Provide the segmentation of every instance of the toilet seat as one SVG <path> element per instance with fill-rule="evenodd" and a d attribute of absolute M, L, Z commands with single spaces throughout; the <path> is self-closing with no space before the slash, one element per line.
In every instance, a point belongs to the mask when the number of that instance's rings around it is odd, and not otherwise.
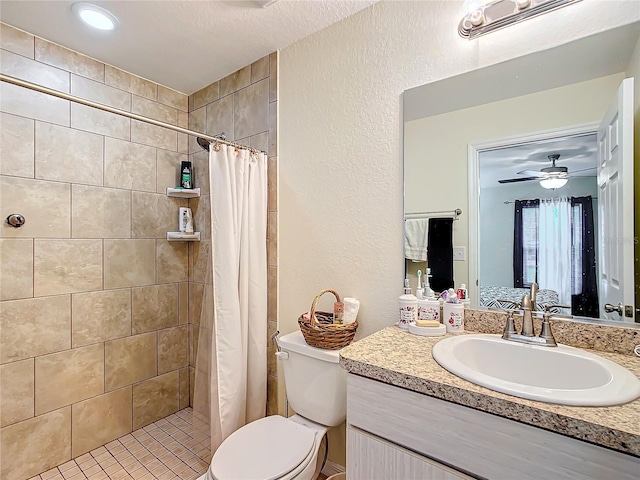
<path fill-rule="evenodd" d="M 214 454 L 209 471 L 209 477 L 215 480 L 285 480 L 294 477 L 307 467 L 316 454 L 316 431 L 277 415 L 263 418 L 245 425 L 227 438 Z"/>

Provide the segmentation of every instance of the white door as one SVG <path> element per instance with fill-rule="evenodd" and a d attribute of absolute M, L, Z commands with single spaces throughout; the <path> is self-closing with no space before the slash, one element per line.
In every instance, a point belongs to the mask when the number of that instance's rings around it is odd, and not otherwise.
<path fill-rule="evenodd" d="M 634 309 L 634 266 L 633 165 L 633 77 L 623 81 L 598 129 L 598 163 L 599 247 L 600 253 L 599 292 L 600 316 L 607 319 L 632 321 Z M 605 310 L 605 303 L 615 307 L 622 306 L 622 312 Z"/>

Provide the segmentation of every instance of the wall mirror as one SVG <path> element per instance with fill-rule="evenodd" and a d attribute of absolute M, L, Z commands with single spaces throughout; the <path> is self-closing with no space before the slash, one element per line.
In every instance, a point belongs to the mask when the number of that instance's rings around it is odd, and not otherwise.
<path fill-rule="evenodd" d="M 626 78 L 640 71 L 640 59 L 636 58 L 640 42 L 640 23 L 634 23 L 546 50 L 407 90 L 403 93 L 404 151 L 404 204 L 405 230 L 414 243 L 416 236 L 428 239 L 436 218 L 451 217 L 453 278 L 437 283 L 440 288 L 449 281 L 456 288 L 466 283 L 472 307 L 502 306 L 497 299 L 519 300 L 534 280 L 545 290 L 539 298 L 539 309 L 552 304 L 564 304 L 571 308 L 554 311 L 573 314 L 573 318 L 634 323 L 634 292 L 633 172 L 614 177 L 615 189 L 604 181 L 610 168 L 603 163 L 609 151 L 619 154 L 623 127 L 617 124 L 601 130 L 613 138 L 598 137 L 598 130 L 624 86 Z M 427 264 L 420 252 L 405 255 L 405 272 L 415 289 L 418 269 L 426 273 Z M 622 303 L 621 311 L 604 312 L 604 300 L 612 298 L 612 307 Z M 625 156 L 633 161 L 633 141 L 625 142 Z M 640 99 L 624 99 L 630 103 L 631 119 Z M 617 193 L 620 207 L 610 206 Z M 603 233 L 616 231 L 615 240 Z M 613 290 L 624 286 L 622 293 Z M 624 128 L 633 132 L 633 125 Z"/>

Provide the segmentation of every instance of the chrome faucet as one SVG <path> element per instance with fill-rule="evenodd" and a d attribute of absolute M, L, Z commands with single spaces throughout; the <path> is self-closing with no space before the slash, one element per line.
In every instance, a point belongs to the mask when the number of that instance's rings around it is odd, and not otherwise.
<path fill-rule="evenodd" d="M 531 285 L 530 290 L 531 311 L 537 311 L 537 295 L 539 288 L 537 283 L 533 282 Z"/>

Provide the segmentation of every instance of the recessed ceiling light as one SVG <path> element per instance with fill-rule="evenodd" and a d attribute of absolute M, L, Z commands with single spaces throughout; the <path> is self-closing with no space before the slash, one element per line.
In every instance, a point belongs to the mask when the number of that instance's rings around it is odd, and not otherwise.
<path fill-rule="evenodd" d="M 114 30 L 119 24 L 118 19 L 112 13 L 105 9 L 96 5 L 90 3 L 80 2 L 72 5 L 72 10 L 83 22 L 92 27 L 101 30 Z"/>

